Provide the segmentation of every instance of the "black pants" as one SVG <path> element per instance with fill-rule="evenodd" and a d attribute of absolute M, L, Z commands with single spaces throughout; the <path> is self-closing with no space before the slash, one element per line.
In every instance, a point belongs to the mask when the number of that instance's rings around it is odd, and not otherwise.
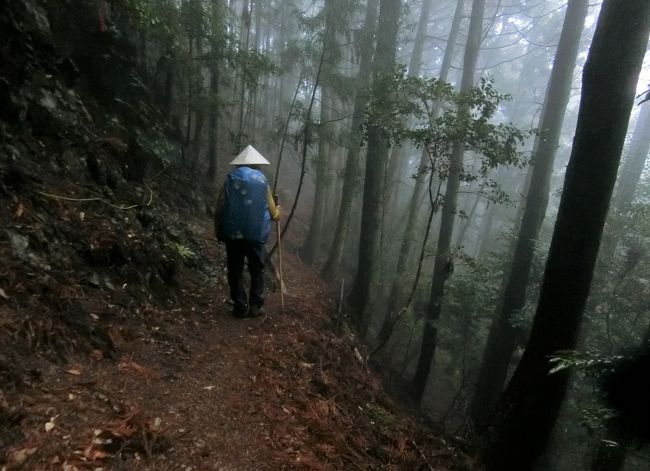
<path fill-rule="evenodd" d="M 228 240 L 226 243 L 227 257 L 228 279 L 230 290 L 230 295 L 234 305 L 234 314 L 243 314 L 247 311 L 249 304 L 243 280 L 243 272 L 245 260 L 247 260 L 251 280 L 250 295 L 250 306 L 262 307 L 264 303 L 263 293 L 264 289 L 264 260 L 266 256 L 265 244 L 261 243 L 242 240 Z"/>

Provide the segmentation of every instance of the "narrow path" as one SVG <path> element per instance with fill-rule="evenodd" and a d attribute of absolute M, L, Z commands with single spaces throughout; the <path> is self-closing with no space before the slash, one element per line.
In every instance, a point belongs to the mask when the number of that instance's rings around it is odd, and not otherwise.
<path fill-rule="evenodd" d="M 351 333 L 334 333 L 331 316 L 333 302 L 323 283 L 293 257 L 287 256 L 285 279 L 294 296 L 287 298 L 285 313 L 280 312 L 278 294 L 270 294 L 267 303 L 268 314 L 264 318 L 238 319 L 231 316 L 226 301 L 222 249 L 214 242 L 206 225 L 199 238 L 217 269 L 216 285 L 186 275 L 177 301 L 166 310 L 152 306 L 130 314 L 108 300 L 106 309 L 113 309 L 123 320 L 112 334 L 121 358 L 116 363 L 96 355 L 79 357 L 70 364 L 50 366 L 32 387 L 18 393 L 28 418 L 20 424 L 26 439 L 10 450 L 8 462 L 31 469 L 203 470 L 354 469 L 467 469 L 472 468 L 450 444 L 434 436 L 387 398 L 378 379 L 365 369 Z"/>

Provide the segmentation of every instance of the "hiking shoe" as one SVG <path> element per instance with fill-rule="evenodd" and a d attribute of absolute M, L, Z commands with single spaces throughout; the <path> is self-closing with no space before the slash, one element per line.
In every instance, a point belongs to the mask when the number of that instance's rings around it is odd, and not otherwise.
<path fill-rule="evenodd" d="M 247 317 L 258 317 L 264 315 L 266 312 L 264 306 L 258 306 L 252 305 L 249 310 L 248 313 Z"/>

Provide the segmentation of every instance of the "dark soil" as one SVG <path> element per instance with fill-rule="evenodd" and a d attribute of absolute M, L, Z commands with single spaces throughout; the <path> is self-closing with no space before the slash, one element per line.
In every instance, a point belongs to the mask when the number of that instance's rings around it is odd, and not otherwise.
<path fill-rule="evenodd" d="M 234 469 L 469 469 L 472 464 L 443 439 L 434 437 L 425 427 L 385 396 L 378 378 L 366 369 L 352 333 L 338 332 L 331 313 L 335 311 L 328 289 L 292 256 L 286 256 L 286 307 L 282 313 L 277 292 L 269 297 L 266 317 L 240 320 L 231 316 L 223 280 L 223 250 L 213 239 L 209 224 L 196 224 L 196 237 L 209 263 L 215 266 L 217 277 L 208 282 L 187 272 L 174 300 L 164 307 L 153 304 L 130 308 L 116 302 L 123 290 L 119 287 L 101 297 L 84 300 L 120 320 L 109 327 L 116 361 L 94 348 L 89 354 L 73 353 L 66 362 L 54 362 L 34 355 L 28 367 L 4 362 L 0 408 L 5 419 L 1 433 L 3 462 L 8 469 Z M 16 316 L 4 301 L 2 305 L 3 335 L 28 335 L 15 330 Z"/>

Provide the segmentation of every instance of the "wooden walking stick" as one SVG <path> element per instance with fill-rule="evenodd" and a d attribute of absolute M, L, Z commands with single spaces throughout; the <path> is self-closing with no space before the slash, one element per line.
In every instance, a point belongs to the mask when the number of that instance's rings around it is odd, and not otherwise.
<path fill-rule="evenodd" d="M 281 303 L 281 312 L 284 313 L 284 290 L 283 279 L 282 258 L 281 237 L 281 233 L 280 218 L 276 222 L 278 254 L 280 287 Z M 274 199 L 277 207 L 279 201 L 277 193 L 275 194 Z"/>

